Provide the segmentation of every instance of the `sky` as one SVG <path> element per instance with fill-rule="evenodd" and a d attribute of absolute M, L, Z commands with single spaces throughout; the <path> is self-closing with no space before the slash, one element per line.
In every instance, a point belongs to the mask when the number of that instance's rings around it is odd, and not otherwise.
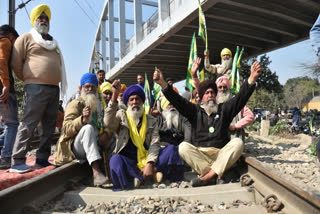
<path fill-rule="evenodd" d="M 52 15 L 50 23 L 50 33 L 58 42 L 63 54 L 66 67 L 68 86 L 67 97 L 69 98 L 77 89 L 79 85 L 81 76 L 88 71 L 92 49 L 97 28 L 105 0 L 32 0 L 27 4 L 26 8 L 20 9 L 16 12 L 16 29 L 20 35 L 30 31 L 32 27 L 26 9 L 30 15 L 31 9 L 40 4 L 46 4 L 50 7 Z M 271 61 L 270 69 L 278 75 L 280 84 L 284 84 L 288 79 L 300 76 L 305 76 L 306 72 L 300 67 L 300 63 L 315 63 L 316 59 L 315 55 L 308 40 L 296 44 L 267 53 Z M 9 0 L 0 0 L 0 25 L 8 24 L 8 4 Z M 155 8 L 145 6 L 143 9 L 143 20 L 145 20 L 153 14 Z M 133 34 L 133 25 L 126 24 L 128 40 Z M 185 81 L 181 81 L 175 84 L 181 94 L 184 90 L 184 85 Z M 126 10 L 126 19 L 133 19 L 133 14 L 132 10 Z M 16 9 L 22 1 L 23 0 L 16 0 Z M 132 3 L 126 2 L 126 9 L 130 7 Z M 118 38 L 117 34 L 118 30 L 115 26 L 115 37 Z M 115 17 L 119 16 L 117 10 L 115 10 Z M 117 7 L 117 0 L 115 0 L 115 7 Z"/>

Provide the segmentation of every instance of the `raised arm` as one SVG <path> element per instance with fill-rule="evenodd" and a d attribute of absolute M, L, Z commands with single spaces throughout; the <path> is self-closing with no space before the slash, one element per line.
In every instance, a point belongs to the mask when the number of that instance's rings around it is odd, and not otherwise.
<path fill-rule="evenodd" d="M 195 104 L 191 103 L 182 97 L 177 93 L 173 90 L 171 86 L 168 86 L 164 79 L 162 72 L 158 69 L 154 72 L 153 78 L 154 82 L 155 82 L 161 86 L 162 90 L 163 93 L 170 103 L 184 116 L 190 121 L 194 121 L 193 120 L 196 116 L 197 108 Z"/>
<path fill-rule="evenodd" d="M 106 109 L 105 110 L 104 118 L 105 130 L 109 135 L 114 131 L 118 130 L 119 125 L 120 123 L 120 119 L 118 119 L 116 115 L 118 110 L 118 103 L 117 99 L 121 88 L 121 85 L 120 80 L 115 80 L 112 84 L 112 89 L 113 93 L 110 101 Z"/>

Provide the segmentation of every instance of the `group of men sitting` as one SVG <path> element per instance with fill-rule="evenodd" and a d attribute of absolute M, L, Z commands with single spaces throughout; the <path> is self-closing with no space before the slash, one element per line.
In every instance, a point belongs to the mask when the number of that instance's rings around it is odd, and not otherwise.
<path fill-rule="evenodd" d="M 230 88 L 228 78 L 224 76 L 219 77 L 216 82 L 212 80 L 205 80 L 198 85 L 198 93 L 201 103 L 194 104 L 183 98 L 165 81 L 161 71 L 157 69 L 154 73 L 153 80 L 161 86 L 163 96 L 161 100 L 162 113 L 154 116 L 145 113 L 144 106 L 145 94 L 140 85 L 132 85 L 126 88 L 119 80 L 115 80 L 111 83 L 107 82 L 102 83 L 95 74 L 87 73 L 82 76 L 80 97 L 70 102 L 66 108 L 62 132 L 58 142 L 54 161 L 55 165 L 62 165 L 76 159 L 88 162 L 92 168 L 94 185 L 100 186 L 111 181 L 115 191 L 138 187 L 145 181 L 152 179 L 156 182 L 167 179 L 173 182 L 182 181 L 184 174 L 184 164 L 188 165 L 201 176 L 190 181 L 193 187 L 215 183 L 220 181 L 225 171 L 231 167 L 241 156 L 244 146 L 243 141 L 239 135 L 231 135 L 242 128 L 254 119 L 246 109 L 245 105 L 255 88 L 255 82 L 262 70 L 259 63 L 255 62 L 251 67 L 251 73 L 249 79 L 244 82 L 239 92 L 234 97 L 227 93 Z M 105 176 L 100 167 L 99 161 L 103 158 L 101 154 L 102 149 L 110 154 L 106 161 L 109 167 L 109 176 Z M 196 73 L 201 62 L 200 57 L 193 62 L 192 72 Z M 240 115 L 238 120 L 233 119 Z"/>

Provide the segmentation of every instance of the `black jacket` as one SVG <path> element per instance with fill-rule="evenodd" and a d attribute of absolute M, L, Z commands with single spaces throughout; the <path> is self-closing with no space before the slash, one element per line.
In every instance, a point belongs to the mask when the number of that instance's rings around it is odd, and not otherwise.
<path fill-rule="evenodd" d="M 190 121 L 192 129 L 192 144 L 196 146 L 205 147 L 210 147 L 221 148 L 225 146 L 230 140 L 229 133 L 229 126 L 233 119 L 241 110 L 243 108 L 253 92 L 255 88 L 255 85 L 249 85 L 247 81 L 245 81 L 242 86 L 238 94 L 223 104 L 219 104 L 217 114 L 212 113 L 209 117 L 204 109 L 198 104 L 193 104 L 186 100 L 178 94 L 173 91 L 172 87 L 168 86 L 163 90 L 164 95 L 173 106 L 184 116 Z"/>

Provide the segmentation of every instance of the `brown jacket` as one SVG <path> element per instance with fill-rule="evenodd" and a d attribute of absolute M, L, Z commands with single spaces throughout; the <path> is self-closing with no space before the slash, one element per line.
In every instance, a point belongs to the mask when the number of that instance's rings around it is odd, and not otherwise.
<path fill-rule="evenodd" d="M 118 154 L 126 146 L 128 142 L 130 137 L 129 128 L 127 117 L 125 111 L 122 109 L 118 110 L 118 103 L 113 103 L 110 101 L 105 111 L 104 122 L 106 128 L 109 133 L 116 132 L 117 136 L 117 140 L 113 154 Z M 160 149 L 160 145 L 159 128 L 157 124 L 157 119 L 150 115 L 147 115 L 147 130 L 146 134 L 145 143 L 148 149 L 148 153 L 147 162 L 152 162 L 156 163 L 157 161 Z"/>
<path fill-rule="evenodd" d="M 66 109 L 65 114 L 63 125 L 62 133 L 58 141 L 57 146 L 57 150 L 55 154 L 54 155 L 54 164 L 59 166 L 67 163 L 70 162 L 76 158 L 72 151 L 71 146 L 76 136 L 80 130 L 84 125 L 82 122 L 82 111 L 85 106 L 85 102 L 84 101 L 81 97 L 75 100 L 74 100 L 70 103 L 68 105 Z"/>
<path fill-rule="evenodd" d="M 9 61 L 11 53 L 12 48 L 12 44 L 10 40 L 7 38 L 0 38 L 0 88 L 1 90 L 0 95 L 3 87 L 14 87 L 10 85 L 9 65 Z"/>

